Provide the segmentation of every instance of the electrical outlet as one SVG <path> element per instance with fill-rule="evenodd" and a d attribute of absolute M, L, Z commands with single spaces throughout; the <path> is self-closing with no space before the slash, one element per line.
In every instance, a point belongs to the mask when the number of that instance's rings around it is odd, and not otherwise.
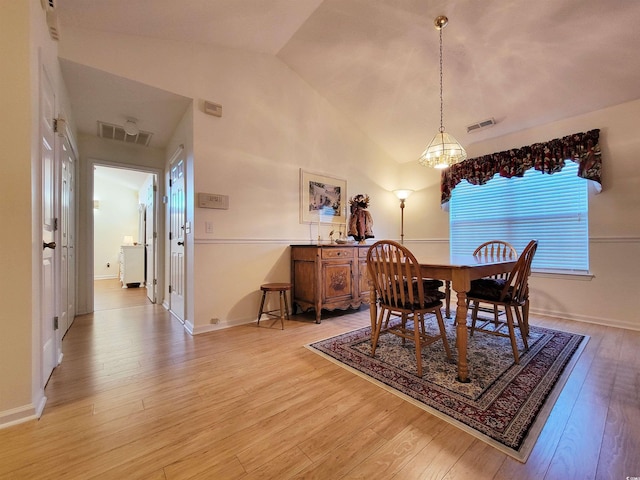
<path fill-rule="evenodd" d="M 106 267 L 107 265 L 107 268 L 110 268 L 110 263 L 107 263 Z"/>
<path fill-rule="evenodd" d="M 210 324 L 218 324 L 220 320 L 219 318 L 211 318 L 210 320 Z"/>
<path fill-rule="evenodd" d="M 209 234 L 213 233 L 213 226 L 212 222 L 207 221 L 206 223 L 205 221 L 205 233 L 209 233 Z"/>

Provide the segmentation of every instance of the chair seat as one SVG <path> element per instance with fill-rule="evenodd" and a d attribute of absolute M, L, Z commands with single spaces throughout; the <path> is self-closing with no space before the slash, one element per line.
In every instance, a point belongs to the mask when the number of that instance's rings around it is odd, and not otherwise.
<path fill-rule="evenodd" d="M 425 290 L 437 290 L 444 285 L 444 282 L 439 280 L 431 279 L 423 279 L 423 286 Z"/>
<path fill-rule="evenodd" d="M 509 290 L 505 296 L 501 298 L 503 290 L 508 280 L 501 278 L 482 278 L 471 281 L 471 286 L 467 296 L 469 298 L 474 298 L 492 301 L 510 302 L 512 298 L 512 292 Z"/>
<path fill-rule="evenodd" d="M 440 300 L 445 298 L 445 293 L 437 289 L 444 284 L 441 281 L 428 279 L 423 280 L 424 302 L 420 303 L 418 300 L 419 296 L 418 289 L 418 280 L 414 278 L 412 281 L 413 299 L 413 304 L 409 299 L 407 287 L 407 282 L 403 281 L 405 295 L 404 296 L 405 300 L 403 304 L 400 297 L 390 298 L 389 299 L 381 298 L 381 302 L 393 308 L 401 308 L 407 310 L 429 309 L 441 304 Z"/>

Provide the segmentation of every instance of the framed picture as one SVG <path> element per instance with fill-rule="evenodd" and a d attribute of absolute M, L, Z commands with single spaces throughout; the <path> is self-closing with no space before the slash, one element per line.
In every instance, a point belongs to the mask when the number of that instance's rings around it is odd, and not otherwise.
<path fill-rule="evenodd" d="M 305 171 L 300 168 L 300 223 L 311 223 L 342 224 L 346 224 L 346 205 L 348 201 L 346 193 L 346 180 L 342 180 L 337 178 Z"/>

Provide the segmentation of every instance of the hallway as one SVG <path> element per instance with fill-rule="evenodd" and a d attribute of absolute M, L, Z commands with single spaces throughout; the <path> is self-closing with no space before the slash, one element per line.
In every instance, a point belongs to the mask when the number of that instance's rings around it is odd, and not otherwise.
<path fill-rule="evenodd" d="M 117 279 L 94 280 L 94 311 L 98 311 L 148 305 L 152 304 L 146 296 L 146 289 L 142 286 L 138 288 L 122 288 L 120 281 Z"/>

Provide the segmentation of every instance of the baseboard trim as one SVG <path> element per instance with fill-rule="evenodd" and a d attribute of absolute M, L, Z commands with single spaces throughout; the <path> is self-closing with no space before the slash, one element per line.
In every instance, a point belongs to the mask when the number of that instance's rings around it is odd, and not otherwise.
<path fill-rule="evenodd" d="M 222 322 L 215 324 L 210 324 L 194 327 L 192 327 L 192 331 L 190 333 L 193 335 L 197 335 L 233 327 L 253 323 L 256 319 L 254 318 L 250 318 L 252 319 L 238 320 L 230 322 Z"/>
<path fill-rule="evenodd" d="M 46 403 L 46 396 L 40 401 L 37 409 L 31 404 L 0 412 L 0 429 L 6 428 L 33 420 L 37 420 L 41 415 L 44 408 L 44 403 Z"/>
<path fill-rule="evenodd" d="M 637 331 L 640 331 L 640 323 L 617 319 L 603 318 L 571 313 L 546 310 L 531 308 L 529 312 L 533 315 L 540 315 L 561 320 L 570 320 L 578 322 L 593 324 L 609 327 L 619 328 Z"/>

